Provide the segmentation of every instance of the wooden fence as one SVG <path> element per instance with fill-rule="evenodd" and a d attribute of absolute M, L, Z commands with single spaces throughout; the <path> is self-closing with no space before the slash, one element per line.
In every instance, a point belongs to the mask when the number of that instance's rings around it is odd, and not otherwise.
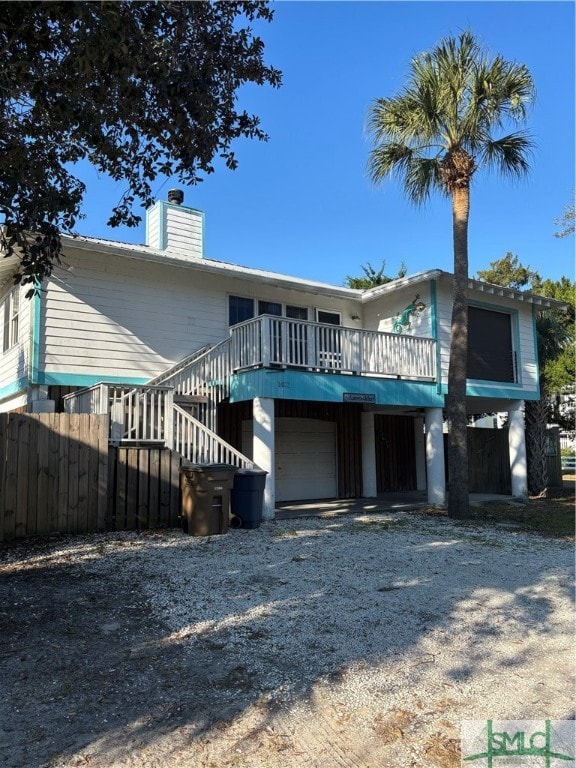
<path fill-rule="evenodd" d="M 108 448 L 109 419 L 108 415 L 76 414 L 10 414 L 0 414 L 0 542 L 30 536 L 60 533 L 77 534 L 95 531 L 135 529 L 177 525 L 180 506 L 179 475 L 180 456 L 165 448 Z"/>
<path fill-rule="evenodd" d="M 146 448 L 110 447 L 109 458 L 107 519 L 107 530 L 139 530 L 151 528 L 172 527 L 179 525 L 180 497 L 179 471 L 181 460 L 179 455 L 167 448 L 161 447 Z"/>
<path fill-rule="evenodd" d="M 508 428 L 496 429 L 470 428 L 467 430 L 469 469 L 469 492 L 477 493 L 511 494 L 511 478 L 509 448 Z"/>

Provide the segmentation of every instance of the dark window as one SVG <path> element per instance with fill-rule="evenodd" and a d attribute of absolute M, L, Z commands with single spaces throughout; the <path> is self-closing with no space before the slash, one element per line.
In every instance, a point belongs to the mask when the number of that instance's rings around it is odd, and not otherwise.
<path fill-rule="evenodd" d="M 258 301 L 258 314 L 261 315 L 265 314 L 278 316 L 282 316 L 282 305 L 278 303 L 262 300 Z"/>
<path fill-rule="evenodd" d="M 340 325 L 340 313 L 321 310 L 317 310 L 317 322 L 325 324 Z"/>
<path fill-rule="evenodd" d="M 482 309 L 475 307 L 468 307 L 468 335 L 467 378 L 472 379 L 506 382 L 515 382 L 514 355 L 512 344 L 511 314 Z"/>
<path fill-rule="evenodd" d="M 287 318 L 301 320 L 307 321 L 308 317 L 308 311 L 306 307 L 302 307 L 289 305 L 286 305 L 285 313 Z"/>
<path fill-rule="evenodd" d="M 231 326 L 248 320 L 254 317 L 254 303 L 253 299 L 235 296 L 229 296 L 229 325 Z"/>

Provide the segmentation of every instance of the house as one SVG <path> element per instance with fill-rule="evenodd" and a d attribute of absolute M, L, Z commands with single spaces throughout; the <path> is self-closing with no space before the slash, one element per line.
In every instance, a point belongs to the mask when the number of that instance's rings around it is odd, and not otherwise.
<path fill-rule="evenodd" d="M 372 497 L 385 491 L 426 490 L 430 504 L 444 504 L 446 491 L 443 428 L 450 340 L 452 275 L 435 268 L 365 291 L 356 290 L 245 267 L 204 257 L 204 213 L 182 204 L 182 194 L 171 194 L 148 210 L 145 246 L 81 237 L 64 237 L 64 262 L 44 284 L 40 295 L 28 301 L 12 280 L 17 257 L 0 259 L 0 314 L 2 318 L 0 370 L 0 410 L 111 412 L 111 440 L 165 443 L 191 461 L 225 461 L 267 470 L 264 516 L 273 517 L 276 502 L 309 499 Z M 472 280 L 469 285 L 468 413 L 508 412 L 512 495 L 527 494 L 522 402 L 539 396 L 534 320 L 537 312 L 559 304 L 553 300 Z"/>

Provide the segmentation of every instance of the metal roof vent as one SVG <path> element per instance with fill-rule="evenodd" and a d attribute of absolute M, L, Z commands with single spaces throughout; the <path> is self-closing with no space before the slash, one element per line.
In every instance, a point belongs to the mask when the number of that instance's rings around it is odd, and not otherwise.
<path fill-rule="evenodd" d="M 184 192 L 180 189 L 171 189 L 168 193 L 168 202 L 173 204 L 180 205 L 184 202 Z"/>

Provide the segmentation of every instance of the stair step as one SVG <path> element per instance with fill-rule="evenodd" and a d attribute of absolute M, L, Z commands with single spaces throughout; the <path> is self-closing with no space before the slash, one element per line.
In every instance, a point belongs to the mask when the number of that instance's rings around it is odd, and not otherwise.
<path fill-rule="evenodd" d="M 174 394 L 174 398 L 173 400 L 175 404 L 180 405 L 198 404 L 210 402 L 208 396 L 204 395 L 196 394 L 197 395 L 189 394 Z"/>

